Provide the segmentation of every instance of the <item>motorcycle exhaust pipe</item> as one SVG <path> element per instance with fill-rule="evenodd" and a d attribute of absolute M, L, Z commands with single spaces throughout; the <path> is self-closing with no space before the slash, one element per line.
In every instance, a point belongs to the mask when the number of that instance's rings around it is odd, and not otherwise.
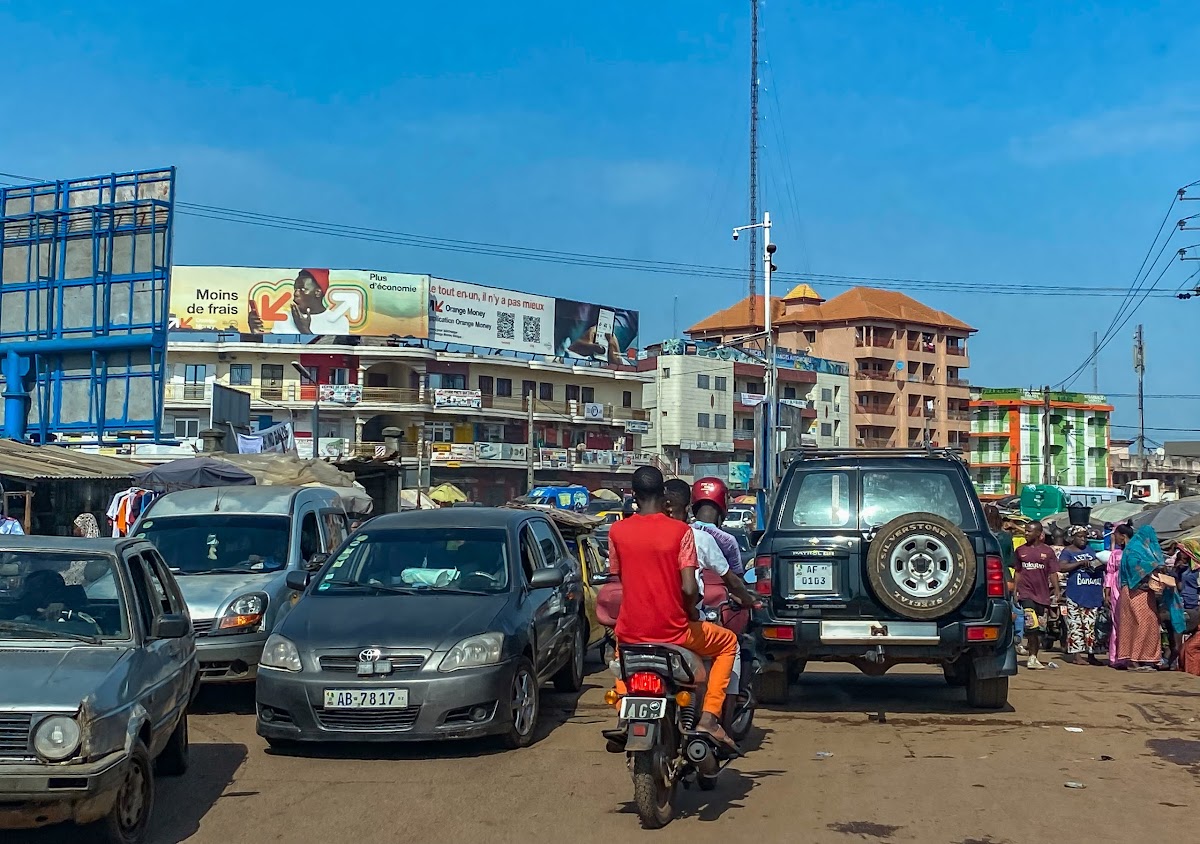
<path fill-rule="evenodd" d="M 719 763 L 709 743 L 702 739 L 697 738 L 690 741 L 685 749 L 685 755 L 702 776 L 713 776 L 719 772 Z"/>

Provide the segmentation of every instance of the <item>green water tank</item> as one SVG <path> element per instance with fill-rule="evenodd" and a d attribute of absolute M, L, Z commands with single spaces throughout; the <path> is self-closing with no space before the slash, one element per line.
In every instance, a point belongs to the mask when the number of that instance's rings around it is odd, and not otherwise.
<path fill-rule="evenodd" d="M 1065 510 L 1068 502 L 1067 497 L 1063 490 L 1057 486 L 1040 484 L 1030 484 L 1022 488 L 1020 501 L 1022 514 L 1033 520 L 1040 520 Z"/>

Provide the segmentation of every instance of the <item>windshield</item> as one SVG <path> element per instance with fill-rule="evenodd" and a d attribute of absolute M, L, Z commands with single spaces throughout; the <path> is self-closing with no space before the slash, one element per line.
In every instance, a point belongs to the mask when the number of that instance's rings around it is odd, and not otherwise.
<path fill-rule="evenodd" d="M 358 532 L 336 556 L 321 575 L 316 594 L 352 590 L 370 590 L 373 586 L 380 595 L 400 588 L 403 592 L 472 592 L 499 593 L 507 590 L 509 582 L 509 565 L 506 533 L 502 530 L 450 528 L 446 529 L 401 529 Z"/>
<path fill-rule="evenodd" d="M 112 558 L 100 554 L 23 550 L 19 551 L 0 551 L 0 640 L 57 638 L 91 640 L 99 637 L 124 639 L 129 637 L 124 592 L 120 587 Z"/>
<path fill-rule="evenodd" d="M 225 514 L 217 512 L 194 515 L 148 518 L 139 525 L 136 536 L 150 540 L 160 551 L 174 573 L 184 575 L 215 573 L 248 573 L 277 571 L 287 566 L 290 522 L 286 516 L 263 516 L 239 514 Z"/>
<path fill-rule="evenodd" d="M 860 522 L 862 526 L 881 526 L 895 518 L 912 513 L 932 513 L 948 520 L 957 526 L 969 529 L 975 526 L 969 510 L 959 496 L 959 485 L 955 483 L 955 476 L 945 472 L 899 471 L 863 471 Z"/>

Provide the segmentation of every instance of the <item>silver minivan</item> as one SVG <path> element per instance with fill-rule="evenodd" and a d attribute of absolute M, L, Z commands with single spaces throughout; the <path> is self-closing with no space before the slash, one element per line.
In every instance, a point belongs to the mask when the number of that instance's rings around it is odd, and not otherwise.
<path fill-rule="evenodd" d="M 299 593 L 287 587 L 286 578 L 289 571 L 315 570 L 346 536 L 349 520 L 336 490 L 323 487 L 235 486 L 180 491 L 161 496 L 144 512 L 131 535 L 151 541 L 160 551 L 177 580 L 192 617 L 202 683 L 254 681 L 266 637 L 299 598 Z"/>

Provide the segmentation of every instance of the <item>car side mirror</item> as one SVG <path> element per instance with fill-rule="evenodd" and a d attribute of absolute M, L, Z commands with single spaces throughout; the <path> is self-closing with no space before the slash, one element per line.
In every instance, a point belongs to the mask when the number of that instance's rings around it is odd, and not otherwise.
<path fill-rule="evenodd" d="M 155 619 L 152 624 L 151 633 L 151 639 L 177 639 L 187 637 L 192 631 L 192 626 L 189 618 L 182 614 L 166 614 Z"/>
<path fill-rule="evenodd" d="M 755 529 L 750 532 L 750 538 L 753 546 L 757 546 L 761 541 L 765 533 L 765 530 L 761 530 Z"/>
<path fill-rule="evenodd" d="M 562 585 L 564 581 L 563 573 L 557 569 L 541 569 L 534 572 L 530 580 L 530 589 L 555 588 Z"/>
<path fill-rule="evenodd" d="M 307 588 L 310 576 L 310 573 L 306 571 L 289 571 L 286 576 L 285 580 L 287 588 L 297 591 L 303 591 Z"/>
<path fill-rule="evenodd" d="M 329 554 L 323 552 L 319 552 L 312 555 L 305 564 L 305 569 L 310 572 L 318 571 L 329 559 Z"/>

